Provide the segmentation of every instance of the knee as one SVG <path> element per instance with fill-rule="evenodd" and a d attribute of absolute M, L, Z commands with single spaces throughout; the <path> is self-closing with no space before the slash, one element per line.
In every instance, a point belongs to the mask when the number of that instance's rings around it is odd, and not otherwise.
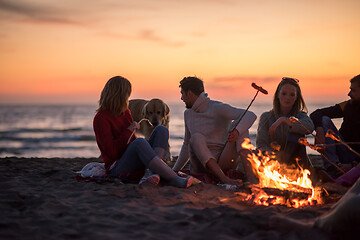
<path fill-rule="evenodd" d="M 327 116 L 323 116 L 321 120 L 321 123 L 323 127 L 332 125 L 333 124 L 331 119 Z"/>
<path fill-rule="evenodd" d="M 154 128 L 156 129 L 152 130 L 154 131 L 154 134 L 159 135 L 162 137 L 160 138 L 164 138 L 168 139 L 169 137 L 169 132 L 168 128 L 167 128 L 164 126 L 160 125 Z"/>
<path fill-rule="evenodd" d="M 190 139 L 190 143 L 191 145 L 195 143 L 206 142 L 206 140 L 205 136 L 199 133 L 195 133 L 194 135 L 193 133 Z"/>
<path fill-rule="evenodd" d="M 131 144 L 132 147 L 138 148 L 144 146 L 144 144 L 145 144 L 149 143 L 143 138 L 138 138 L 134 140 Z"/>

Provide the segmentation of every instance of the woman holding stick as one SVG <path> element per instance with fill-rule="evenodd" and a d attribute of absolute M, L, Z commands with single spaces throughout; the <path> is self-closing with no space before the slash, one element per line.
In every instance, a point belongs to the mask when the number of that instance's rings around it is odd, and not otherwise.
<path fill-rule="evenodd" d="M 93 126 L 97 143 L 100 150 L 102 159 L 105 164 L 106 171 L 110 176 L 119 177 L 125 181 L 134 181 L 138 182 L 144 174 L 146 168 L 149 168 L 155 174 L 149 177 L 149 182 L 155 184 L 160 181 L 160 177 L 166 180 L 170 185 L 178 187 L 188 187 L 192 185 L 193 179 L 192 177 L 183 178 L 177 175 L 162 159 L 165 155 L 168 142 L 169 134 L 168 129 L 163 126 L 156 127 L 148 141 L 142 138 L 136 138 L 132 133 L 141 126 L 133 120 L 130 110 L 128 109 L 129 99 L 131 92 L 131 83 L 125 78 L 117 76 L 108 80 L 101 94 L 99 102 L 99 107 L 93 121 Z"/>
<path fill-rule="evenodd" d="M 277 153 L 277 158 L 281 163 L 292 164 L 296 164 L 296 159 L 300 159 L 299 163 L 303 168 L 310 168 L 310 162 L 306 153 L 306 147 L 298 142 L 299 138 L 311 133 L 314 129 L 313 123 L 307 114 L 307 109 L 301 91 L 298 79 L 284 77 L 277 87 L 273 100 L 273 109 L 262 114 L 260 118 L 257 132 L 256 145 L 261 151 L 270 153 L 275 152 Z M 298 119 L 299 123 L 295 123 L 288 118 L 295 117 Z"/>

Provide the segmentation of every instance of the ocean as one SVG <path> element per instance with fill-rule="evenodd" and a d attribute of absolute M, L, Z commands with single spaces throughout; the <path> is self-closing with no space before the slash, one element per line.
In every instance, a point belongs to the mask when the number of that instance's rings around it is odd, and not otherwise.
<path fill-rule="evenodd" d="M 96 144 L 92 124 L 97 105 L 0 105 L 0 157 L 21 157 L 68 158 L 83 157 L 87 158 L 98 157 L 100 153 Z M 185 109 L 183 102 L 173 104 L 168 104 L 171 110 L 170 117 L 170 140 L 171 152 L 174 157 L 178 155 L 183 142 L 184 130 L 183 113 Z M 258 118 L 254 124 L 250 129 L 250 138 L 253 144 L 255 144 L 256 132 L 259 118 L 262 112 L 267 111 L 271 108 L 271 104 L 263 104 L 254 102 L 249 110 L 256 114 Z M 308 104 L 309 113 L 318 108 L 332 105 L 331 103 L 327 104 Z M 249 103 L 230 104 L 245 109 Z M 339 127 L 342 119 L 336 119 L 335 124 Z M 318 153 L 308 148 L 308 153 L 316 154 Z M 310 135 L 309 142 L 314 140 Z"/>

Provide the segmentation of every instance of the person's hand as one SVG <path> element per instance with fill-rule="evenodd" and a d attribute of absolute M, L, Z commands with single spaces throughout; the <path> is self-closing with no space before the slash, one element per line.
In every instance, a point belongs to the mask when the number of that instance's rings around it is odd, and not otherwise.
<path fill-rule="evenodd" d="M 281 124 L 285 124 L 289 126 L 292 126 L 293 123 L 288 119 L 290 118 L 285 117 L 281 117 L 277 119 L 270 127 L 268 132 L 270 136 L 275 136 L 276 132 L 276 130 Z"/>
<path fill-rule="evenodd" d="M 228 138 L 228 142 L 234 142 L 238 139 L 239 135 L 239 133 L 237 129 L 234 129 L 233 131 L 229 133 Z"/>
<path fill-rule="evenodd" d="M 126 129 L 130 129 L 128 130 L 132 131 L 140 129 L 140 124 L 135 121 L 131 123 L 131 125 Z"/>

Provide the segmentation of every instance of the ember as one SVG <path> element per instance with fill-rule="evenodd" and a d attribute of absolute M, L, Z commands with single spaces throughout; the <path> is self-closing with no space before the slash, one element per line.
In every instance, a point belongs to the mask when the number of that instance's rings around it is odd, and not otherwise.
<path fill-rule="evenodd" d="M 259 178 L 259 184 L 251 186 L 252 194 L 244 200 L 260 205 L 270 205 L 279 204 L 297 208 L 302 206 L 313 205 L 317 203 L 321 203 L 321 199 L 320 196 L 321 190 L 312 186 L 312 182 L 310 178 L 310 172 L 308 169 L 296 168 L 292 168 L 284 164 L 280 164 L 275 158 L 275 156 L 263 155 L 260 150 L 258 154 L 253 153 L 248 155 L 248 159 L 251 163 L 253 172 Z M 252 149 L 253 147 L 248 138 L 242 145 L 243 148 Z"/>

